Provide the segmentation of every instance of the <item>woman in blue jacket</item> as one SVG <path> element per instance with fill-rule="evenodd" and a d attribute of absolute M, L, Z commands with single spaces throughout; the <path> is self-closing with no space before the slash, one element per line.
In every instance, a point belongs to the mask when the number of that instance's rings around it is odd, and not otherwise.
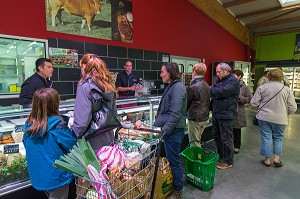
<path fill-rule="evenodd" d="M 168 62 L 163 64 L 160 75 L 164 84 L 169 84 L 165 89 L 160 102 L 155 121 L 154 126 L 161 127 L 161 130 L 166 133 L 163 139 L 167 158 L 170 163 L 173 176 L 174 192 L 171 198 L 182 198 L 183 182 L 183 171 L 181 166 L 180 153 L 180 149 L 182 141 L 183 141 L 186 123 L 187 96 L 186 89 L 182 82 L 180 80 L 180 76 L 179 69 L 177 64 L 172 62 Z"/>
<path fill-rule="evenodd" d="M 76 139 L 67 125 L 67 121 L 64 121 L 59 115 L 59 109 L 58 111 L 60 100 L 59 95 L 57 91 L 51 88 L 45 88 L 36 91 L 33 96 L 32 110 L 25 124 L 25 132 L 23 141 L 26 151 L 26 157 L 28 166 L 28 170 L 32 186 L 39 191 L 47 191 L 49 198 L 68 198 L 69 186 L 74 177 L 71 173 L 58 169 L 53 166 L 55 160 L 60 159 L 60 156 L 68 153 L 76 142 Z"/>

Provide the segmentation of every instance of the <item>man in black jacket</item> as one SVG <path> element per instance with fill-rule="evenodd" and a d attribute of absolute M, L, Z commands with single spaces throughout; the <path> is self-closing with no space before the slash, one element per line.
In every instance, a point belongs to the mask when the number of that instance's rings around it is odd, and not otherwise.
<path fill-rule="evenodd" d="M 187 89 L 187 108 L 188 130 L 189 142 L 196 141 L 190 144 L 200 147 L 201 136 L 203 132 L 208 119 L 209 119 L 209 115 L 210 97 L 211 96 L 210 92 L 210 88 L 208 84 L 204 80 L 204 76 L 207 70 L 206 64 L 202 63 L 198 63 L 193 66 L 192 71 L 192 79 L 190 83 L 191 84 Z"/>
<path fill-rule="evenodd" d="M 24 108 L 29 107 L 31 106 L 32 100 L 33 95 L 36 90 L 43 88 L 48 88 L 52 87 L 52 81 L 50 81 L 50 77 L 52 77 L 53 69 L 52 64 L 50 59 L 44 58 L 40 58 L 35 61 L 36 68 L 36 73 L 31 76 L 27 79 L 24 82 L 21 87 L 21 91 L 19 97 L 19 104 L 24 106 Z"/>
<path fill-rule="evenodd" d="M 212 85 L 211 90 L 213 103 L 212 104 L 212 114 L 213 136 L 216 143 L 217 149 L 220 159 L 217 165 L 217 168 L 222 169 L 227 169 L 233 166 L 233 151 L 234 147 L 233 142 L 233 120 L 237 110 L 237 105 L 239 97 L 240 88 L 239 87 L 239 81 L 231 73 L 231 69 L 229 65 L 225 63 L 219 63 L 216 68 L 216 73 L 218 77 L 217 81 Z"/>

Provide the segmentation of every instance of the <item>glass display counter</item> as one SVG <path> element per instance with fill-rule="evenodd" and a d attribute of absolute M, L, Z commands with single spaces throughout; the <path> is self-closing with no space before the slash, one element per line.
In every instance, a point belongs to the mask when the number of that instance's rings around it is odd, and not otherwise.
<path fill-rule="evenodd" d="M 7 107 L 1 107 L 0 112 L 0 162 L 0 197 L 31 186 L 27 170 L 26 155 L 24 146 L 22 142 L 22 138 L 24 133 L 24 124 L 28 115 L 30 114 L 31 108 L 22 109 L 20 106 L 9 106 Z M 120 118 L 126 116 L 128 120 L 141 120 L 147 123 L 151 128 L 154 120 L 154 112 L 158 107 L 161 96 L 148 96 L 146 97 L 132 98 L 117 100 L 117 105 L 136 103 L 139 105 L 125 108 L 118 108 L 118 114 Z M 62 101 L 59 109 L 62 114 L 72 111 L 74 107 L 75 100 L 69 100 L 67 101 Z"/>

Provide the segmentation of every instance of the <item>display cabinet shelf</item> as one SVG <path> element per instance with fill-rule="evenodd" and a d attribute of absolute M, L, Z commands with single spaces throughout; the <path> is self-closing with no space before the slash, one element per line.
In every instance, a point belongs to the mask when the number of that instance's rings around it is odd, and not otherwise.
<path fill-rule="evenodd" d="M 30 113 L 31 109 L 29 108 L 23 109 L 20 107 L 16 107 L 13 106 L 9 107 L 3 107 L 4 110 L 0 110 L 0 136 L 6 136 L 11 134 L 18 125 L 23 124 L 27 117 Z M 154 112 L 158 107 L 159 102 L 162 96 L 148 96 L 145 97 L 126 99 L 117 100 L 116 104 L 118 105 L 134 103 L 142 104 L 134 107 L 131 107 L 118 109 L 118 114 L 123 115 L 121 114 L 127 113 L 125 114 L 137 112 L 149 113 L 149 124 L 151 127 L 153 122 L 154 116 Z M 7 183 L 1 183 L 1 175 L 0 177 L 0 197 L 4 196 L 11 193 L 31 186 L 30 181 L 28 176 L 21 179 L 12 180 Z M 74 109 L 75 100 L 69 100 L 67 101 L 62 101 L 59 109 L 61 114 L 63 114 Z M 22 142 L 17 143 L 7 144 L 0 144 L 0 150 L 3 151 L 5 146 L 9 146 L 18 145 L 19 151 L 21 154 L 25 156 L 25 150 Z"/>

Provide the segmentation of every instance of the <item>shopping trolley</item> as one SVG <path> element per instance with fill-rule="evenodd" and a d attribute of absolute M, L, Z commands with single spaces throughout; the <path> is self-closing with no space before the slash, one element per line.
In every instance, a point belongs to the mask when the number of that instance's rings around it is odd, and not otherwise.
<path fill-rule="evenodd" d="M 115 140 L 113 145 L 122 146 L 121 142 L 126 142 L 128 138 L 142 138 L 145 143 L 149 144 L 149 149 L 143 151 L 143 157 L 137 161 L 130 167 L 123 170 L 112 178 L 105 182 L 100 183 L 77 175 L 75 180 L 76 186 L 76 190 L 77 198 L 80 199 L 86 198 L 87 199 L 133 199 L 138 198 L 153 199 L 155 187 L 160 154 L 162 142 L 162 137 L 165 135 L 160 131 L 149 129 L 140 128 L 135 130 L 141 131 L 145 131 L 151 133 L 157 133 L 160 135 L 159 138 L 144 137 L 140 134 L 131 135 L 129 128 L 127 133 L 120 133 L 120 130 L 124 127 L 121 127 L 116 130 L 115 135 Z M 95 186 L 101 187 L 101 192 L 96 191 Z M 135 150 L 141 150 L 137 148 L 131 147 Z"/>

